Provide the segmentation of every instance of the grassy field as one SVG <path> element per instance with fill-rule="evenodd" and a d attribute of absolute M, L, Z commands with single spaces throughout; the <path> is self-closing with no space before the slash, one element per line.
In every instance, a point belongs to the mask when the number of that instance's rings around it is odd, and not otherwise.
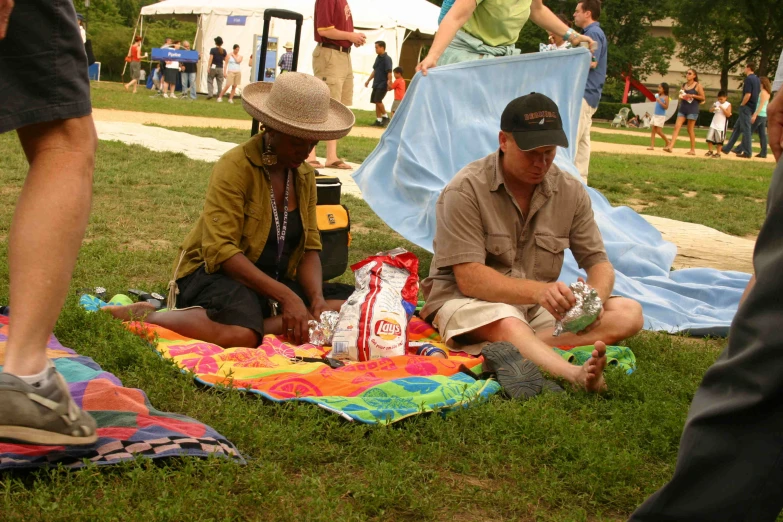
<path fill-rule="evenodd" d="M 627 155 L 593 154 L 591 160 L 590 185 L 599 190 L 615 205 L 626 205 L 648 214 L 706 225 L 726 233 L 743 236 L 756 234 L 764 220 L 766 195 L 773 166 L 756 162 L 740 163 L 718 160 L 694 161 L 667 155 L 661 151 L 661 157 Z M 362 162 L 376 146 L 378 139 L 347 137 L 340 141 L 340 155 L 349 161 Z M 238 143 L 247 141 L 248 132 L 243 130 L 191 127 L 169 127 L 173 130 Z M 614 135 L 612 139 L 635 139 L 631 136 Z M 318 153 L 322 158 L 325 153 L 323 144 L 319 144 Z M 594 132 L 592 140 L 607 137 Z"/>
<path fill-rule="evenodd" d="M 723 341 L 643 333 L 627 341 L 637 357 L 640 370 L 631 376 L 608 372 L 609 393 L 599 398 L 575 392 L 543 396 L 521 404 L 496 397 L 480 406 L 445 416 L 419 416 L 386 429 L 352 424 L 313 406 L 300 404 L 270 404 L 240 393 L 205 390 L 158 358 L 147 345 L 105 315 L 84 313 L 76 304 L 78 287 L 101 285 L 116 293 L 132 287 L 162 290 L 169 279 L 177 247 L 200 212 L 211 165 L 177 154 L 152 152 L 140 147 L 101 142 L 95 173 L 95 197 L 92 216 L 66 307 L 55 332 L 64 344 L 92 358 L 130 387 L 143 388 L 158 409 L 189 415 L 211 425 L 235 443 L 248 460 L 246 468 L 218 460 L 174 459 L 153 463 L 144 460 L 109 468 L 0 474 L 0 512 L 4 520 L 247 520 L 463 520 L 575 521 L 624 520 L 633 509 L 671 476 L 686 411 L 703 373 L 717 356 Z M 389 230 L 362 201 L 345 197 L 354 219 L 352 261 L 382 249 L 411 245 Z M 0 203 L 0 234 L 6 238 L 15 200 L 27 171 L 23 155 L 13 135 L 0 135 Z M 662 167 L 646 160 L 630 174 L 625 167 L 625 181 L 638 177 L 640 187 Z M 596 157 L 594 183 L 608 180 L 609 157 Z M 0 302 L 8 301 L 7 262 L 0 263 Z M 625 185 L 618 179 L 609 183 L 619 198 Z M 422 275 L 427 269 L 429 255 L 415 248 L 422 261 Z M 8 255 L 5 241 L 0 244 L 0 258 Z M 768 179 L 757 173 L 759 185 Z"/>
<path fill-rule="evenodd" d="M 241 103 L 228 104 L 225 99 L 220 105 L 214 99 L 207 101 L 205 95 L 198 95 L 198 99 L 194 101 L 153 97 L 153 91 L 140 86 L 138 92 L 134 95 L 125 91 L 121 83 L 109 82 L 91 82 L 91 96 L 93 107 L 101 109 L 109 109 L 191 116 L 236 119 L 246 120 L 248 116 L 242 107 Z M 375 120 L 375 112 L 368 111 L 354 110 L 357 119 L 355 125 L 364 126 L 370 126 Z"/>

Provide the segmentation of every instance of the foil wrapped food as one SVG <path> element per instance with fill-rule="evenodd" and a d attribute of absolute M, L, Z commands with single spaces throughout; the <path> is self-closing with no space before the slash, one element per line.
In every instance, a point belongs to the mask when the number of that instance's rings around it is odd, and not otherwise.
<path fill-rule="evenodd" d="M 339 313 L 334 311 L 325 311 L 321 313 L 320 321 L 312 320 L 308 321 L 310 344 L 317 346 L 327 346 L 331 345 L 334 332 L 336 326 L 339 318 Z"/>
<path fill-rule="evenodd" d="M 588 286 L 586 283 L 580 281 L 571 284 L 570 288 L 575 297 L 576 301 L 575 305 L 565 314 L 562 320 L 556 321 L 555 328 L 553 332 L 554 337 L 561 335 L 564 331 L 573 333 L 577 333 L 582 331 L 593 323 L 600 315 L 602 308 L 602 301 L 596 290 Z"/>

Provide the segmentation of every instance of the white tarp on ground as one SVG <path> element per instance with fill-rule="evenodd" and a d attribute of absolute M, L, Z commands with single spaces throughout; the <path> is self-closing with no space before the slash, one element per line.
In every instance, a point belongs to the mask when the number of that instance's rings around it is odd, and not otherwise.
<path fill-rule="evenodd" d="M 141 11 L 141 16 L 174 17 L 192 16 L 199 25 L 198 36 L 192 47 L 201 53 L 197 86 L 198 92 L 206 92 L 208 53 L 214 45 L 214 37 L 221 36 L 228 51 L 236 44 L 240 45 L 241 55 L 245 57 L 242 69 L 242 85 L 250 82 L 250 55 L 253 51 L 254 35 L 263 33 L 263 17 L 265 9 L 280 8 L 301 13 L 304 17 L 301 36 L 298 71 L 312 74 L 312 53 L 315 47 L 313 19 L 315 0 L 167 0 L 162 2 L 144 7 Z M 374 110 L 374 105 L 369 102 L 371 89 L 364 87 L 364 83 L 369 76 L 376 56 L 373 41 L 382 40 L 387 43 L 387 51 L 394 65 L 398 65 L 404 39 L 407 31 L 419 31 L 425 34 L 434 34 L 437 28 L 438 8 L 425 0 L 397 0 L 393 2 L 383 2 L 379 0 L 351 0 L 350 4 L 355 28 L 367 35 L 367 45 L 352 50 L 352 63 L 354 70 L 354 109 Z M 280 51 L 285 42 L 295 40 L 295 22 L 273 18 L 270 27 L 270 37 L 277 37 Z M 227 25 L 229 16 L 247 16 L 245 25 Z M 384 100 L 388 109 L 394 99 L 391 91 Z M 153 46 L 161 44 L 157 42 L 148 42 Z"/>

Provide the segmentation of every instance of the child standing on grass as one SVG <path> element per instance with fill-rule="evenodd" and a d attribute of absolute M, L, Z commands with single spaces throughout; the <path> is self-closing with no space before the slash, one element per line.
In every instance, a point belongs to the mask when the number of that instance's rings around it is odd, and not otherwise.
<path fill-rule="evenodd" d="M 669 142 L 662 130 L 666 119 L 666 111 L 668 108 L 670 100 L 669 97 L 669 86 L 666 82 L 659 84 L 654 113 L 651 126 L 651 145 L 647 150 L 654 150 L 656 135 L 658 135 L 664 139 L 665 147 L 668 147 Z"/>
<path fill-rule="evenodd" d="M 403 70 L 400 66 L 393 69 L 394 78 L 395 79 L 390 90 L 394 90 L 394 100 L 391 109 L 391 117 L 393 117 L 404 96 L 406 89 L 406 84 L 403 75 Z"/>
<path fill-rule="evenodd" d="M 728 119 L 731 115 L 731 104 L 727 100 L 727 95 L 726 91 L 722 90 L 718 92 L 717 99 L 711 110 L 714 114 L 706 139 L 709 150 L 705 155 L 706 157 L 720 158 L 728 123 Z M 716 146 L 717 152 L 713 152 L 713 145 Z"/>

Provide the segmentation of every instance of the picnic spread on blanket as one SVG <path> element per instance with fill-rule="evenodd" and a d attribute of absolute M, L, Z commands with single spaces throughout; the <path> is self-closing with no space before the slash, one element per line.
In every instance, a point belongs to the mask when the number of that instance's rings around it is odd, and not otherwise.
<path fill-rule="evenodd" d="M 477 404 L 500 391 L 502 387 L 492 378 L 479 378 L 483 359 L 461 352 L 450 352 L 447 359 L 417 355 L 422 346 L 449 352 L 434 327 L 417 316 L 413 316 L 407 325 L 407 347 L 404 355 L 345 364 L 334 368 L 328 365 L 332 347 L 307 344 L 298 346 L 288 343 L 284 336 L 266 335 L 258 347 L 226 348 L 186 337 L 161 327 L 141 322 L 126 323 L 128 328 L 148 340 L 163 358 L 170 359 L 184 372 L 192 373 L 198 383 L 209 386 L 229 386 L 276 402 L 297 401 L 311 403 L 350 420 L 371 424 L 390 424 L 421 413 L 444 412 Z M 629 374 L 636 370 L 636 359 L 630 348 L 610 345 L 607 349 L 607 365 Z M 553 348 L 555 352 L 572 364 L 581 365 L 590 358 L 593 346 Z M 82 300 L 84 308 L 94 310 L 100 308 L 97 297 Z M 125 301 L 128 296 L 115 296 L 112 300 Z"/>
<path fill-rule="evenodd" d="M 47 345 L 47 355 L 69 384 L 70 392 L 77 405 L 90 413 L 97 420 L 99 440 L 94 444 L 87 446 L 39 446 L 0 442 L 0 470 L 47 467 L 60 465 L 70 468 L 84 467 L 87 463 L 104 465 L 142 458 L 156 459 L 166 457 L 191 456 L 203 457 L 222 456 L 244 464 L 244 460 L 233 444 L 212 428 L 187 416 L 159 411 L 152 406 L 143 390 L 123 387 L 119 379 L 112 374 L 104 371 L 91 359 L 63 346 L 53 335 Z M 0 366 L 3 362 L 8 330 L 8 316 L 0 316 Z"/>

